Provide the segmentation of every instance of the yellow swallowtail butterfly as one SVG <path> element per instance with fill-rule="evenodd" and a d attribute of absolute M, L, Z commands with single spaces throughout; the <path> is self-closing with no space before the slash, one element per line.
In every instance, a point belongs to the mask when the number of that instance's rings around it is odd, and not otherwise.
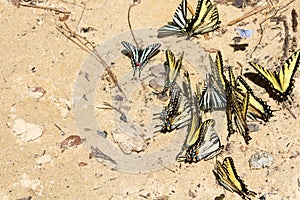
<path fill-rule="evenodd" d="M 238 194 L 244 199 L 248 200 L 252 199 L 248 196 L 255 196 L 256 194 L 255 192 L 248 190 L 246 185 L 244 184 L 243 180 L 241 180 L 236 171 L 233 160 L 231 157 L 226 157 L 222 164 L 221 162 L 217 160 L 216 163 L 215 169 L 213 171 L 218 183 L 221 185 L 226 189 L 232 192 L 236 192 Z"/>
<path fill-rule="evenodd" d="M 281 102 L 286 100 L 291 93 L 294 86 L 294 81 L 293 77 L 296 71 L 299 66 L 300 60 L 300 50 L 298 50 L 289 57 L 284 64 L 279 70 L 279 72 L 272 72 L 262 66 L 258 64 L 253 62 L 249 62 L 249 63 L 271 87 L 276 96 L 275 97 Z"/>

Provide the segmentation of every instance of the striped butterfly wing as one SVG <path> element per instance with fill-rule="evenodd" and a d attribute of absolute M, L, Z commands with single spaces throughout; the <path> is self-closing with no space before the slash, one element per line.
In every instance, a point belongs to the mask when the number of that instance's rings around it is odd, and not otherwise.
<path fill-rule="evenodd" d="M 173 52 L 168 49 L 167 51 L 166 49 L 166 59 L 167 61 L 165 63 L 166 74 L 166 79 L 165 83 L 164 90 L 166 90 L 174 86 L 176 81 L 176 79 L 179 73 L 182 66 L 183 52 L 180 57 L 176 62 L 176 59 L 173 53 Z"/>
<path fill-rule="evenodd" d="M 249 101 L 249 92 L 247 92 L 243 100 L 241 109 L 238 111 L 234 112 L 235 114 L 235 118 L 234 116 L 235 123 L 239 131 L 239 132 L 243 137 L 247 145 L 248 143 L 249 145 L 249 140 L 251 140 L 251 138 L 249 135 L 250 130 L 249 132 L 248 126 L 246 120 L 247 113 Z M 237 103 L 236 106 L 237 107 L 238 107 Z"/>
<path fill-rule="evenodd" d="M 206 77 L 206 83 L 203 89 L 201 97 L 199 103 L 200 109 L 205 110 L 219 110 L 225 108 L 227 104 L 226 96 L 217 89 L 214 85 L 214 83 L 210 74 L 207 74 Z"/>
<path fill-rule="evenodd" d="M 198 112 L 193 112 L 192 114 L 190 126 L 189 124 L 188 129 L 188 134 L 185 142 L 184 147 L 189 147 L 193 145 L 194 145 L 198 138 L 200 133 L 199 131 L 200 131 L 201 117 Z"/>
<path fill-rule="evenodd" d="M 169 24 L 162 27 L 158 30 L 158 37 L 162 37 L 172 35 L 179 35 L 183 36 L 183 34 L 182 29 L 186 26 L 187 20 L 186 18 L 187 14 L 187 0 L 182 0 L 182 1 L 177 8 L 173 17 L 173 21 L 168 23 Z"/>
<path fill-rule="evenodd" d="M 223 75 L 221 75 L 223 72 L 223 62 L 217 59 L 223 59 L 218 56 L 218 52 L 216 55 L 216 62 L 213 61 L 210 55 L 209 54 L 209 59 L 211 68 L 211 72 L 214 82 L 216 82 L 218 88 L 222 94 L 225 94 L 225 81 L 223 79 Z"/>
<path fill-rule="evenodd" d="M 244 139 L 246 144 L 249 144 L 249 141 L 252 139 L 249 134 L 249 130 L 246 119 L 247 111 L 249 102 L 249 98 L 250 94 L 246 94 L 241 103 L 238 101 L 236 88 L 236 80 L 233 72 L 231 67 L 229 67 L 229 81 L 224 77 L 226 86 L 226 90 L 227 106 L 226 111 L 227 119 L 228 133 L 227 140 L 233 134 L 234 134 L 235 130 L 233 127 L 233 122 L 234 122 L 237 128 L 239 133 L 243 136 Z"/>
<path fill-rule="evenodd" d="M 216 54 L 215 62 L 217 67 L 217 71 L 219 75 L 220 81 L 221 81 L 220 88 L 223 88 L 223 91 L 227 90 L 226 89 L 226 82 L 227 80 L 224 74 L 224 68 L 222 56 L 221 51 L 218 51 Z"/>
<path fill-rule="evenodd" d="M 248 91 L 249 93 L 249 105 L 247 114 L 248 116 L 249 117 L 256 120 L 258 118 L 266 122 L 268 122 L 270 117 L 274 116 L 273 115 L 269 105 L 264 101 L 256 96 L 251 88 L 241 76 L 238 76 L 236 80 L 236 86 L 237 90 L 235 94 L 239 102 L 242 102 L 242 100 L 245 96 Z"/>
<path fill-rule="evenodd" d="M 197 6 L 195 14 L 192 18 L 188 21 L 184 30 L 188 35 L 190 37 L 194 36 L 194 35 L 207 33 L 213 31 L 218 28 L 219 28 L 221 22 L 219 20 L 219 14 L 217 8 L 213 6 L 210 0 L 199 0 Z"/>
<path fill-rule="evenodd" d="M 244 139 L 246 144 L 249 144 L 249 141 L 252 139 L 249 134 L 249 129 L 246 120 L 247 111 L 249 102 L 249 93 L 246 93 L 246 95 L 243 99 L 242 106 L 239 104 L 234 93 L 234 88 L 230 85 L 227 89 L 227 94 L 226 92 L 228 102 L 227 105 L 226 111 L 227 119 L 228 133 L 227 140 L 233 134 L 234 134 L 235 130 L 233 127 L 233 119 L 239 133 L 243 136 Z"/>
<path fill-rule="evenodd" d="M 134 72 L 133 76 L 135 77 L 136 72 L 138 69 L 139 73 L 139 77 L 140 77 L 141 72 L 145 66 L 148 62 L 149 59 L 154 56 L 154 55 L 159 49 L 161 45 L 162 44 L 156 43 L 155 43 L 143 49 L 139 49 L 137 48 L 133 45 L 125 41 L 122 41 L 121 43 L 126 49 L 130 55 L 131 57 L 131 63 L 134 70 Z"/>
<path fill-rule="evenodd" d="M 231 157 L 226 157 L 223 162 L 222 164 L 222 168 L 223 168 L 227 175 L 227 177 L 231 183 L 232 188 L 231 186 L 232 191 L 236 192 L 237 193 L 244 199 L 250 199 L 249 195 L 250 196 L 255 196 L 256 194 L 255 192 L 251 191 L 248 190 L 246 185 L 244 184 L 243 180 L 241 180 L 236 171 L 233 160 Z"/>
<path fill-rule="evenodd" d="M 291 93 L 294 86 L 294 82 L 293 77 L 296 71 L 299 66 L 300 58 L 300 50 L 298 50 L 288 58 L 284 65 L 279 69 L 281 70 L 277 73 L 274 73 L 270 71 L 262 66 L 256 63 L 250 62 L 249 63 L 268 83 L 273 90 L 279 98 L 281 102 L 282 101 L 286 100 L 287 98 Z"/>
<path fill-rule="evenodd" d="M 215 120 L 211 119 L 209 119 L 201 123 L 200 130 L 200 136 L 197 136 L 200 140 L 195 152 L 196 161 L 199 161 L 203 159 L 208 160 L 214 157 L 220 153 L 222 152 L 223 147 L 221 144 L 219 137 L 214 128 L 215 124 Z"/>
<path fill-rule="evenodd" d="M 162 127 L 160 131 L 163 133 L 170 132 L 177 128 L 180 125 L 175 123 L 175 118 L 179 116 L 180 114 L 179 110 L 181 99 L 181 97 L 180 90 L 176 89 L 172 89 L 174 90 L 171 90 L 171 97 L 168 104 L 161 113 L 156 114 L 161 116 L 157 117 L 160 118 L 163 122 L 163 124 L 162 125 L 158 125 L 155 127 Z"/>
<path fill-rule="evenodd" d="M 214 174 L 218 183 L 226 189 L 231 192 L 237 191 L 238 189 L 233 183 L 230 179 L 229 172 L 223 166 L 221 162 L 217 160 L 216 162 L 215 169 L 213 171 Z"/>
<path fill-rule="evenodd" d="M 229 77 L 229 82 L 230 86 L 234 88 L 235 90 L 236 86 L 236 81 L 235 76 L 233 72 L 232 67 L 228 67 Z"/>

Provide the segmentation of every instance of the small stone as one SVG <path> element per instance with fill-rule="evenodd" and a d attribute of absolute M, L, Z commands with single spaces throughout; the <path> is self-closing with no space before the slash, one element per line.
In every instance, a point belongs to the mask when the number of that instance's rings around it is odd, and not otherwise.
<path fill-rule="evenodd" d="M 125 99 L 121 96 L 119 95 L 115 95 L 117 96 L 114 96 L 114 101 L 123 101 Z"/>
<path fill-rule="evenodd" d="M 259 131 L 259 125 L 257 124 L 251 123 L 246 124 L 248 125 L 248 130 L 249 128 L 250 132 L 255 132 Z"/>
<path fill-rule="evenodd" d="M 164 87 L 165 83 L 165 78 L 161 77 L 157 77 L 152 79 L 149 81 L 149 86 L 155 90 L 156 91 L 162 91 Z"/>
<path fill-rule="evenodd" d="M 61 147 L 61 148 L 66 149 L 71 148 L 69 147 L 77 146 L 83 143 L 84 140 L 80 138 L 81 137 L 76 135 L 72 135 L 68 137 L 63 141 L 62 140 Z"/>
<path fill-rule="evenodd" d="M 37 139 L 38 138 L 42 135 L 42 130 L 38 125 L 25 122 L 22 118 L 18 118 L 20 119 L 16 119 L 15 121 L 12 129 L 14 133 L 18 136 L 19 136 L 26 142 L 32 141 Z"/>
<path fill-rule="evenodd" d="M 89 165 L 85 162 L 79 162 L 78 165 L 78 167 L 83 167 L 87 165 Z"/>
<path fill-rule="evenodd" d="M 252 155 L 249 160 L 249 164 L 250 168 L 255 169 L 260 169 L 262 168 L 271 166 L 272 162 L 273 162 L 273 158 L 270 153 L 269 153 L 265 151 L 261 151 Z"/>
<path fill-rule="evenodd" d="M 38 100 L 43 97 L 46 93 L 46 91 L 41 87 L 32 87 L 28 88 L 28 91 L 31 96 L 37 100 Z"/>
<path fill-rule="evenodd" d="M 142 137 L 129 136 L 129 135 L 124 133 L 118 129 L 114 129 L 116 130 L 112 131 L 112 135 L 114 140 L 119 146 L 122 151 L 127 154 L 131 154 L 133 152 L 139 152 L 144 151 L 147 145 L 145 139 Z"/>
<path fill-rule="evenodd" d="M 164 65 L 160 64 L 158 65 L 156 65 L 149 68 L 149 70 L 151 73 L 153 75 L 157 77 L 165 76 L 165 74 L 166 74 Z"/>
<path fill-rule="evenodd" d="M 38 158 L 36 159 L 38 160 L 36 160 L 39 165 L 43 164 L 50 163 L 52 159 L 50 155 L 44 155 Z"/>

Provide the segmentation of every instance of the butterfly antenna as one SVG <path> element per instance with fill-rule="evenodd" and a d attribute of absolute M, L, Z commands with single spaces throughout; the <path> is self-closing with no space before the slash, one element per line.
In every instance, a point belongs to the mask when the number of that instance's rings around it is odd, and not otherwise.
<path fill-rule="evenodd" d="M 283 108 L 286 108 L 294 119 L 297 119 L 296 115 L 292 112 L 289 106 L 285 104 L 285 101 L 283 104 Z"/>
<path fill-rule="evenodd" d="M 137 48 L 139 48 L 139 46 L 133 32 L 130 19 L 130 14 L 131 8 L 135 6 L 136 5 L 140 4 L 141 0 L 133 0 L 132 4 L 129 6 L 128 11 L 128 25 L 132 36 Z"/>

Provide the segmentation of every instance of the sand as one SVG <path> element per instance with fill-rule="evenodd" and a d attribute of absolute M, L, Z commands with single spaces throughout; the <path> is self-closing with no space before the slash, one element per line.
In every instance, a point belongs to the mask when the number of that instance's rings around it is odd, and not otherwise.
<path fill-rule="evenodd" d="M 103 102 L 111 102 L 111 98 L 116 90 L 107 76 L 98 71 L 88 74 L 91 79 L 101 75 L 99 82 L 94 82 L 96 91 L 94 96 L 87 96 L 88 102 L 93 102 L 95 115 L 87 108 L 86 112 L 88 116 L 80 115 L 81 119 L 93 115 L 101 128 L 98 133 L 107 132 L 107 139 L 85 127 L 86 136 L 82 134 L 82 126 L 78 124 L 78 101 L 73 101 L 74 95 L 78 88 L 76 84 L 90 58 L 88 54 L 62 35 L 56 28 L 56 24 L 63 24 L 59 19 L 62 15 L 49 10 L 25 7 L 18 8 L 7 1 L 1 1 L 1 8 L 1 90 L 1 133 L 0 199 L 213 199 L 225 193 L 225 199 L 241 199 L 236 193 L 231 193 L 218 185 L 212 172 L 216 159 L 191 164 L 179 163 L 173 160 L 173 154 L 166 151 L 168 144 L 172 144 L 173 134 L 177 136 L 186 129 L 164 135 L 145 131 L 147 140 L 134 140 L 128 136 L 128 144 L 136 144 L 128 150 L 140 151 L 141 146 L 144 151 L 139 153 L 134 152 L 115 158 L 124 168 L 120 167 L 108 159 L 101 162 L 91 155 L 90 145 L 107 148 L 105 140 L 121 153 L 120 147 L 115 142 L 118 135 L 111 134 L 118 123 L 116 111 L 96 109 L 103 106 Z M 300 148 L 298 119 L 299 115 L 300 86 L 299 71 L 295 76 L 295 87 L 292 94 L 294 100 L 290 108 L 297 118 L 293 118 L 289 111 L 272 99 L 264 89 L 247 80 L 257 95 L 268 103 L 275 112 L 269 123 L 250 122 L 259 125 L 259 131 L 250 133 L 253 139 L 246 146 L 242 137 L 237 134 L 230 137 L 226 150 L 218 160 L 230 155 L 234 160 L 237 171 L 250 190 L 257 192 L 257 198 L 265 194 L 267 199 L 300 199 L 299 152 Z M 271 69 L 282 64 L 284 48 L 285 29 L 283 21 L 278 18 L 273 20 L 267 19 L 276 13 L 267 9 L 232 26 L 226 26 L 229 22 L 252 10 L 251 6 L 241 9 L 225 4 L 217 4 L 222 23 L 220 29 L 210 34 L 210 39 L 206 40 L 201 36 L 190 41 L 179 38 L 170 37 L 173 43 L 192 45 L 183 50 L 173 47 L 177 57 L 184 50 L 187 58 L 195 53 L 194 44 L 204 53 L 203 47 L 207 50 L 217 49 L 222 51 L 225 65 L 232 65 L 236 74 L 240 74 L 239 62 L 243 67 L 243 73 L 254 71 L 246 62 L 255 61 Z M 108 1 L 68 2 L 64 1 L 40 2 L 38 5 L 62 8 L 72 12 L 66 22 L 72 29 L 78 31 L 82 28 L 92 27 L 90 31 L 80 34 L 96 44 L 110 44 L 112 38 L 121 38 L 124 34 L 130 36 L 127 21 L 127 11 L 131 1 Z M 132 8 L 131 21 L 134 30 L 143 29 L 155 30 L 170 21 L 179 2 L 169 2 L 163 7 L 161 1 L 155 0 L 149 1 L 143 0 L 140 4 Z M 129 59 L 121 53 L 122 47 L 119 43 L 115 48 L 111 46 L 112 52 L 103 55 L 105 60 L 109 60 L 109 55 L 119 54 L 112 69 L 121 81 L 121 76 L 130 77 L 132 73 Z M 252 155 L 262 150 L 268 152 L 273 158 L 271 166 L 260 169 L 250 169 L 248 161 Z M 234 51 L 229 44 L 233 44 L 232 38 L 237 36 L 236 27 L 254 30 L 254 35 L 239 42 L 248 44 L 245 51 Z M 300 1 L 296 0 L 278 12 L 276 16 L 286 17 L 290 37 L 299 38 L 299 31 L 293 33 L 291 23 L 291 12 L 294 7 L 299 14 Z M 151 117 L 153 111 L 148 106 L 158 103 L 153 100 L 143 108 L 136 106 L 129 111 L 131 117 L 138 114 L 134 120 L 138 121 L 143 116 Z M 61 149 L 61 141 L 72 135 L 79 135 L 85 139 L 84 143 L 65 149 Z M 221 113 L 217 128 L 223 144 L 227 145 L 225 115 Z M 168 47 L 164 44 L 162 50 L 145 68 L 145 75 L 148 67 L 164 63 L 164 50 Z M 146 85 L 145 91 L 133 94 L 133 98 L 138 99 L 140 94 L 147 95 L 153 91 Z M 290 42 L 288 56 L 299 47 L 299 42 Z M 130 159 L 145 159 L 148 163 L 143 166 L 132 163 Z M 195 72 L 191 75 L 194 83 L 205 76 Z M 160 159 L 153 162 L 146 157 L 152 153 L 156 156 L 160 154 Z M 186 69 L 195 64 L 188 59 L 183 59 Z M 138 40 L 145 43 L 155 41 L 155 36 Z M 261 36 L 260 25 L 265 19 L 262 39 L 257 47 Z M 138 123 L 150 127 L 146 120 L 142 120 Z M 191 5 L 195 8 L 197 0 L 190 0 Z M 181 139 L 174 148 L 181 148 Z M 208 61 L 206 52 L 202 60 Z M 266 1 L 261 1 L 260 5 L 266 5 Z M 285 5 L 287 1 L 281 1 L 280 5 Z M 124 135 L 120 138 L 124 143 Z M 145 96 L 150 99 L 155 97 Z M 148 168 L 152 164 L 156 166 Z M 163 108 L 157 107 L 158 111 Z"/>

